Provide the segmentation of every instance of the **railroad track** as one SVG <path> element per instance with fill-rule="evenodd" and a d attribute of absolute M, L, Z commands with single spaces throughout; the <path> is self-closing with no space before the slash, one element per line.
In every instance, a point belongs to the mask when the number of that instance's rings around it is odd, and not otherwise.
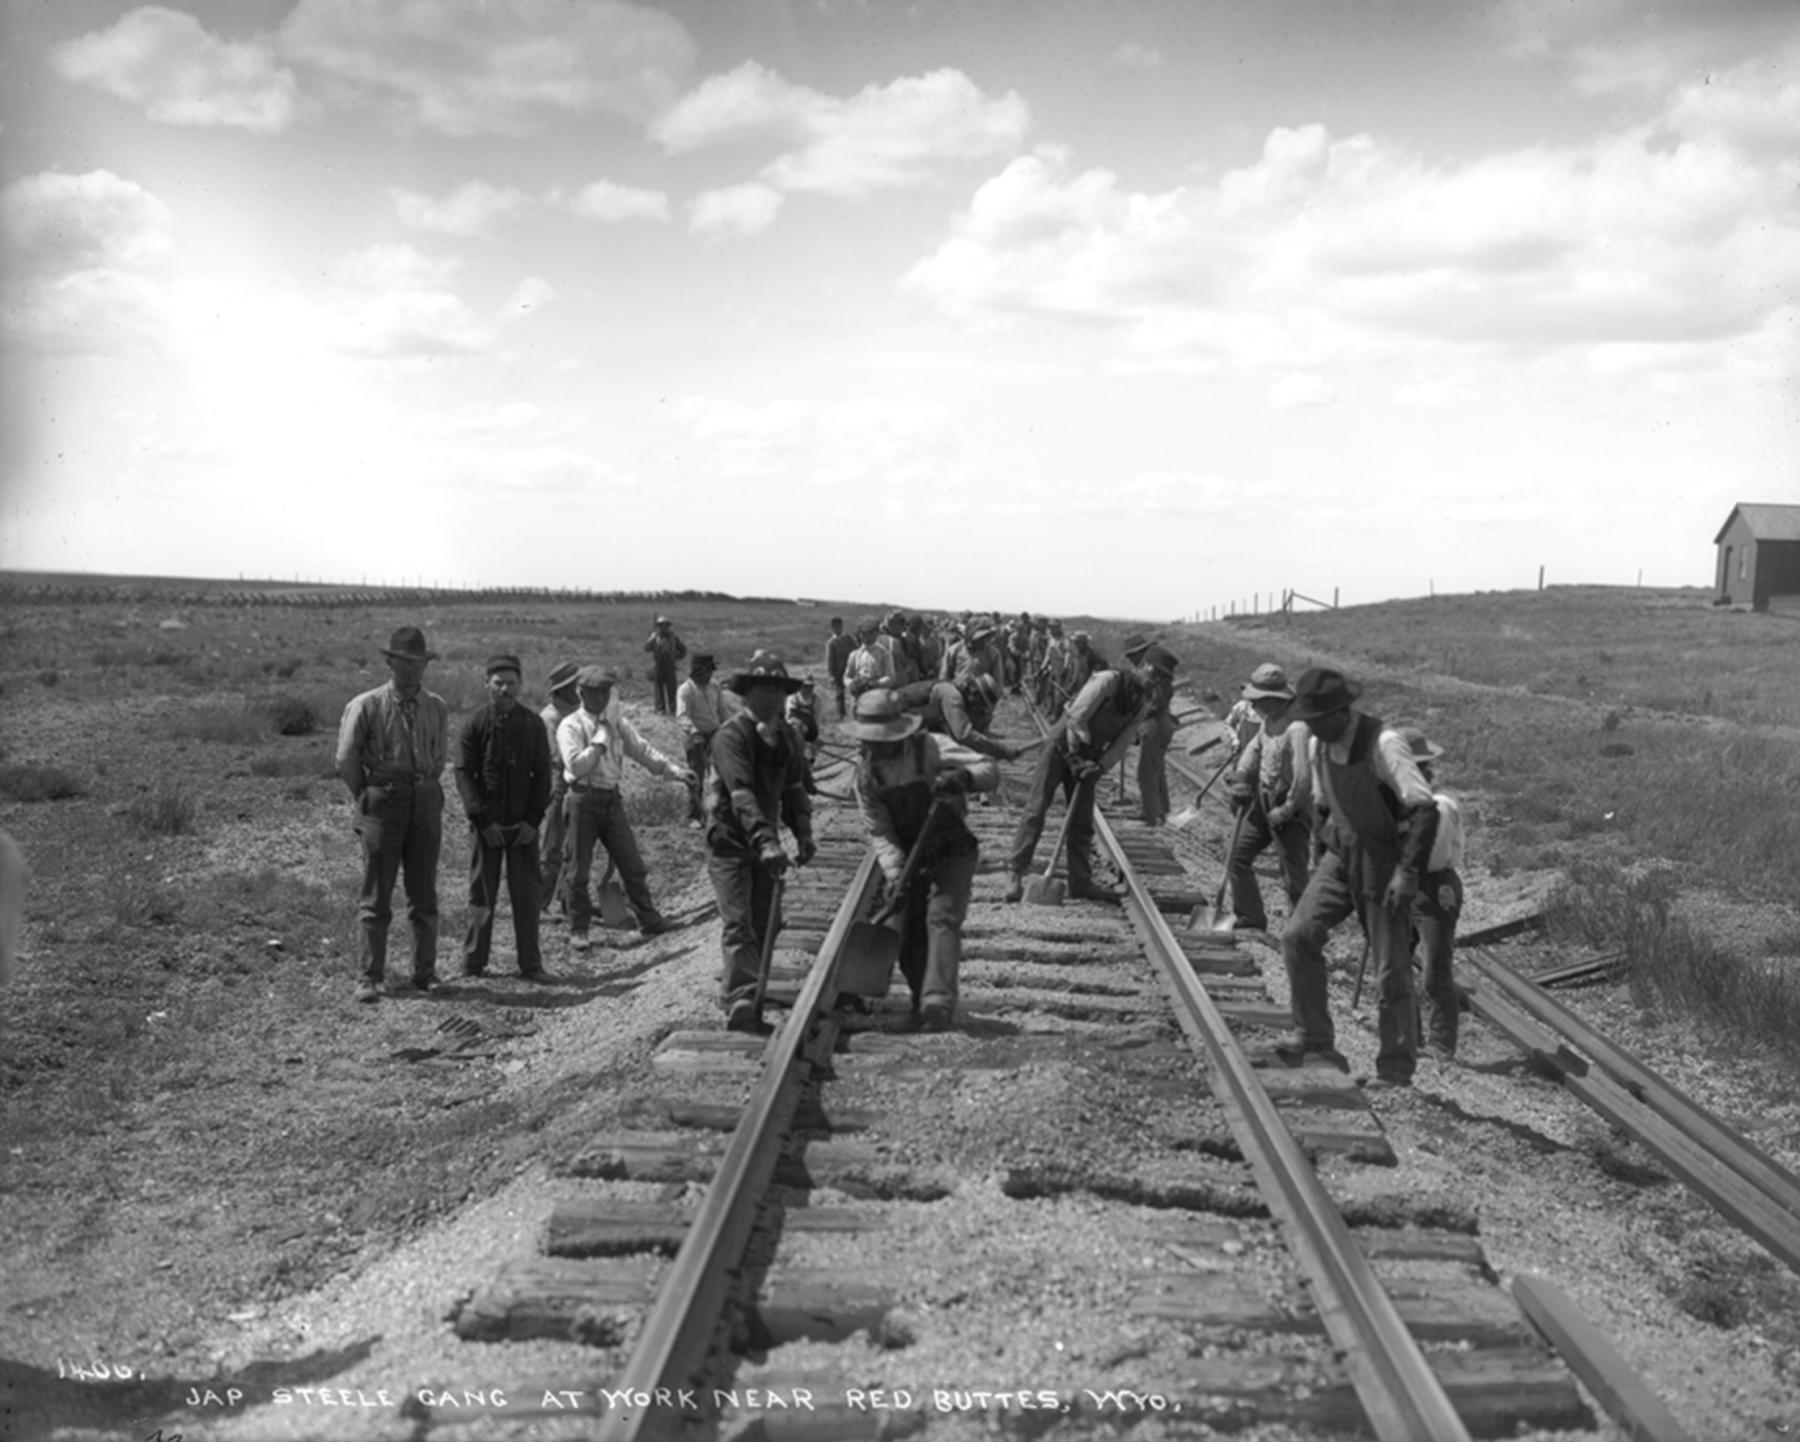
<path fill-rule="evenodd" d="M 1684 1435 L 1551 1285 L 1539 1279 L 1500 1289 L 1468 1216 L 1422 1213 L 1367 1180 L 1394 1156 L 1359 1087 L 1332 1069 L 1263 1068 L 1236 1038 L 1286 1021 L 1261 986 L 1259 964 L 1227 938 L 1182 925 L 1202 894 L 1158 831 L 1102 814 L 1099 842 L 1129 891 L 1123 905 L 1008 906 L 998 901 L 1012 812 L 992 805 L 970 809 L 984 859 L 966 932 L 962 1026 L 950 1034 L 907 1031 L 903 993 L 861 1014 L 837 1004 L 835 962 L 851 923 L 868 908 L 875 872 L 852 811 L 820 811 L 820 859 L 791 883 L 772 999 L 788 1005 L 772 1038 L 676 1031 L 657 1050 L 668 1128 L 597 1137 L 561 1170 L 596 1181 L 593 1195 L 557 1208 L 540 1257 L 517 1259 L 464 1307 L 457 1326 L 470 1339 L 565 1336 L 594 1347 L 587 1410 L 604 1438 L 977 1436 L 1000 1424 L 1028 1435 L 1059 1421 L 1065 1435 L 1196 1436 L 1206 1427 L 1284 1424 L 1397 1438 L 1452 1438 L 1595 1425 L 1585 1398 L 1542 1336 L 1552 1336 L 1595 1396 L 1643 1437 Z M 1009 1338 L 1008 1317 L 1051 1318 L 1046 1328 Z"/>

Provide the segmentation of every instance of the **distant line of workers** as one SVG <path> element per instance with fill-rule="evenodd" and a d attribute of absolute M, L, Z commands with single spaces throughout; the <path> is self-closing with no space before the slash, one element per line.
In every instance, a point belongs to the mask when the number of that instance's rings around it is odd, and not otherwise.
<path fill-rule="evenodd" d="M 620 789 L 624 760 L 689 787 L 691 826 L 702 827 L 722 925 L 721 1001 L 731 1029 L 756 1030 L 759 959 L 779 876 L 812 858 L 812 757 L 820 737 L 811 681 L 761 649 L 721 687 L 711 653 L 696 653 L 688 680 L 665 689 L 661 658 L 687 655 L 664 616 L 650 638 L 657 698 L 684 732 L 685 762 L 662 755 L 618 709 L 616 671 L 566 662 L 549 674 L 550 700 L 536 718 L 517 704 L 523 669 L 510 654 L 488 659 L 489 703 L 462 727 L 455 776 L 471 829 L 470 918 L 462 949 L 465 975 L 486 970 L 501 872 L 506 876 L 522 976 L 543 978 L 538 915 L 560 898 L 576 950 L 586 950 L 594 907 L 587 886 L 596 844 L 605 850 L 641 931 L 653 936 L 671 925 L 657 909 Z M 1080 900 L 1117 900 L 1092 874 L 1093 807 L 1099 778 L 1138 740 L 1143 817 L 1158 825 L 1169 815 L 1163 757 L 1176 726 L 1169 709 L 1179 660 L 1163 645 L 1132 636 L 1116 669 L 1089 646 L 1058 642 L 1059 624 L 1024 614 L 1008 624 L 974 613 L 935 627 L 898 613 L 859 625 L 855 646 L 834 617 L 824 659 L 847 734 L 859 744 L 852 792 L 891 890 L 916 845 L 921 855 L 903 912 L 901 964 L 920 1026 L 954 1025 L 961 936 L 978 855 L 966 798 L 998 786 L 996 763 L 1030 749 L 987 734 L 1003 690 L 1030 690 L 1056 718 L 1040 749 L 1007 859 L 1007 900 L 1018 900 L 1057 789 L 1066 795 L 1069 893 Z M 1378 1003 L 1378 1082 L 1409 1084 L 1420 1043 L 1410 955 L 1415 931 L 1424 945 L 1432 1050 L 1447 1057 L 1457 1044 L 1450 957 L 1460 896 L 1461 823 L 1456 801 L 1429 786 L 1435 747 L 1417 730 L 1392 728 L 1353 707 L 1361 688 L 1332 669 L 1310 668 L 1290 687 L 1278 665 L 1259 666 L 1227 719 L 1239 743 L 1227 788 L 1237 815 L 1228 863 L 1235 925 L 1261 931 L 1268 923 L 1251 866 L 1264 849 L 1277 847 L 1291 910 L 1281 941 L 1291 989 L 1295 1035 L 1276 1049 L 1288 1063 L 1342 1065 L 1326 1000 L 1324 944 L 1330 930 L 1354 913 L 1366 934 Z M 338 772 L 353 795 L 363 850 L 359 999 L 377 1000 L 383 984 L 392 887 L 403 875 L 414 942 L 414 987 L 434 990 L 442 768 L 450 748 L 448 706 L 420 683 L 433 654 L 416 627 L 401 627 L 384 653 L 393 679 L 351 700 L 339 731 Z"/>

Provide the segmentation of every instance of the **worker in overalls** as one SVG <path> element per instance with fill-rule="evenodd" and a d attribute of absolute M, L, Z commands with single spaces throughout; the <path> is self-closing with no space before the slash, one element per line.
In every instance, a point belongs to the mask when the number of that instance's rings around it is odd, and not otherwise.
<path fill-rule="evenodd" d="M 905 711 L 893 690 L 877 689 L 860 696 L 846 731 L 861 744 L 853 791 L 891 897 L 900 885 L 909 855 L 924 834 L 919 863 L 909 883 L 901 915 L 900 969 L 911 990 L 913 1014 L 924 1029 L 942 1031 L 955 1024 L 962 929 L 978 863 L 978 841 L 965 822 L 968 793 L 996 790 L 1000 777 L 995 760 L 923 730 L 920 716 Z"/>

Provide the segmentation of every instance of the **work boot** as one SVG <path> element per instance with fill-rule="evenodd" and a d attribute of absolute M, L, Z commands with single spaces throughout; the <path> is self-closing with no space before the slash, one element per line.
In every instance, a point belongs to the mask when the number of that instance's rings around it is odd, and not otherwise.
<path fill-rule="evenodd" d="M 932 1032 L 941 1032 L 951 1029 L 953 1022 L 953 1008 L 951 1004 L 942 1000 L 933 999 L 923 1003 L 919 1012 L 919 1022 L 921 1030 Z"/>
<path fill-rule="evenodd" d="M 355 998 L 357 1002 L 371 1004 L 379 1001 L 381 994 L 380 988 L 375 982 L 365 979 L 359 983 L 356 989 Z"/>
<path fill-rule="evenodd" d="M 1286 1065 L 1292 1067 L 1301 1067 L 1315 1063 L 1322 1063 L 1333 1067 L 1346 1074 L 1350 1072 L 1349 1062 L 1335 1047 L 1309 1047 L 1296 1040 L 1279 1043 L 1273 1049 L 1276 1056 Z"/>
<path fill-rule="evenodd" d="M 662 915 L 653 913 L 640 922 L 639 930 L 642 935 L 649 937 L 660 935 L 675 929 L 675 925 Z"/>
<path fill-rule="evenodd" d="M 1022 897 L 1024 885 L 1024 876 L 1022 872 L 1015 871 L 1010 874 L 1009 882 L 1003 896 L 1004 902 L 1019 902 Z"/>
<path fill-rule="evenodd" d="M 1120 900 L 1118 893 L 1091 880 L 1084 881 L 1071 881 L 1067 888 L 1067 894 L 1071 899 L 1092 901 L 1107 904 L 1118 904 Z"/>

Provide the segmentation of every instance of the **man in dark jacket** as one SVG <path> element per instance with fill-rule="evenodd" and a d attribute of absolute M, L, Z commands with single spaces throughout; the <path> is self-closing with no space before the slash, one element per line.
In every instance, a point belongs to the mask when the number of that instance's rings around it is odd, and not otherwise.
<path fill-rule="evenodd" d="M 723 967 L 720 993 L 730 1031 L 753 1032 L 762 1028 L 756 1002 L 763 937 L 774 920 L 775 883 L 795 861 L 803 865 L 816 854 L 801 746 L 783 716 L 785 699 L 802 685 L 773 653 L 759 650 L 728 684 L 744 706 L 719 728 L 712 745 L 707 828 L 708 874 L 713 885 L 722 924 Z M 777 822 L 785 822 L 794 840 L 797 854 L 792 858 L 782 846 Z"/>
<path fill-rule="evenodd" d="M 1281 936 L 1296 1036 L 1275 1050 L 1291 1066 L 1317 1060 L 1346 1071 L 1349 1065 L 1336 1049 L 1323 949 L 1330 930 L 1354 913 L 1362 921 L 1373 967 L 1379 1045 L 1374 1081 L 1383 1086 L 1410 1086 L 1417 1059 L 1417 1022 L 1410 915 L 1438 828 L 1438 808 L 1408 740 L 1397 730 L 1353 707 L 1363 688 L 1334 670 L 1314 667 L 1304 671 L 1295 684 L 1289 719 L 1311 730 L 1305 753 L 1317 817 L 1315 849 L 1324 848 Z"/>
<path fill-rule="evenodd" d="M 1162 646 L 1151 646 L 1145 653 L 1143 665 L 1134 670 L 1104 671 L 1093 676 L 1070 703 L 1065 714 L 1051 730 L 1039 758 L 1014 838 L 1009 862 L 1011 877 L 1004 899 L 1017 902 L 1056 789 L 1064 790 L 1070 814 L 1067 842 L 1068 895 L 1077 899 L 1116 902 L 1118 896 L 1093 882 L 1091 850 L 1095 794 L 1101 774 L 1124 754 L 1142 722 L 1167 702 L 1178 660 Z"/>
<path fill-rule="evenodd" d="M 542 720 L 518 703 L 522 671 L 518 657 L 503 654 L 490 657 L 486 666 L 489 703 L 467 721 L 461 735 L 454 778 L 471 827 L 470 916 L 464 941 L 462 969 L 465 976 L 482 976 L 488 964 L 501 870 L 505 869 L 521 977 L 544 978 L 539 945 L 540 877 L 538 842 L 551 792 L 552 768 L 547 734 Z"/>
<path fill-rule="evenodd" d="M 831 630 L 825 653 L 825 664 L 828 677 L 832 684 L 839 719 L 847 715 L 847 699 L 845 673 L 849 658 L 857 646 L 857 638 L 845 631 L 843 617 L 833 617 L 830 622 Z"/>

